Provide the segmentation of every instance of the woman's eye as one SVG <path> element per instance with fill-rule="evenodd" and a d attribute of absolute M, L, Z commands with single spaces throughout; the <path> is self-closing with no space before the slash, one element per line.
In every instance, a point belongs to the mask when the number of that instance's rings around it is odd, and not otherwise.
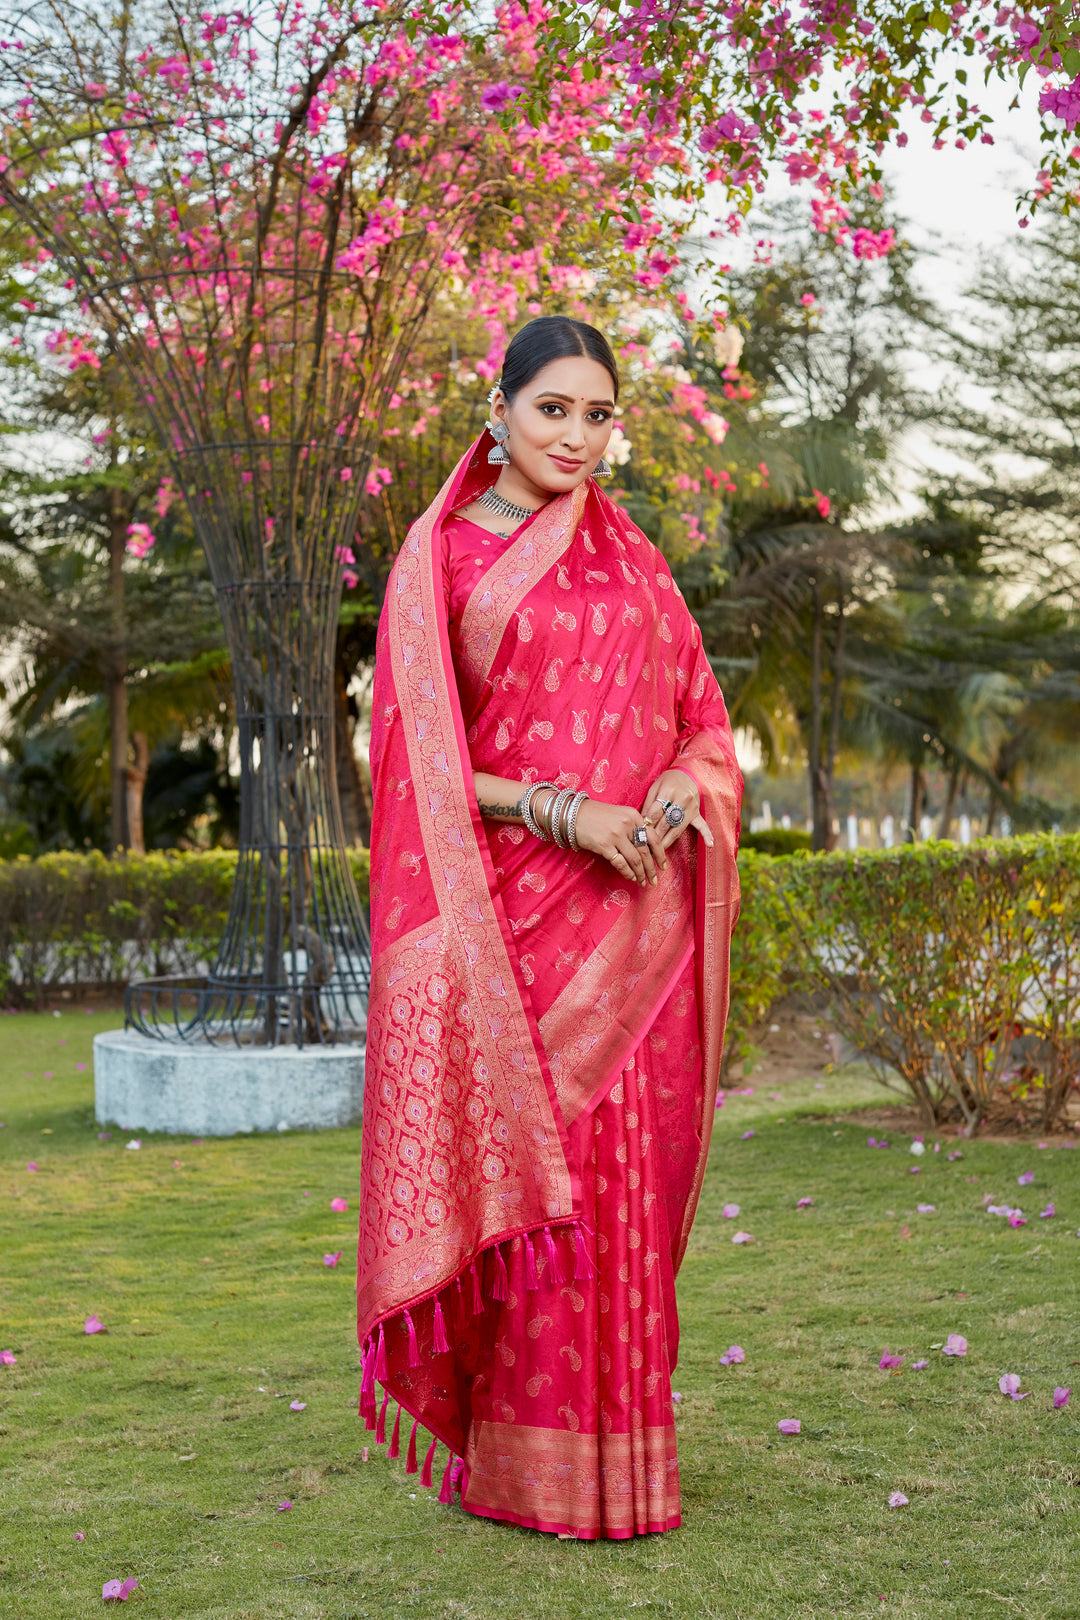
<path fill-rule="evenodd" d="M 562 413 L 562 407 L 553 402 L 548 402 L 540 407 L 543 414 Z"/>

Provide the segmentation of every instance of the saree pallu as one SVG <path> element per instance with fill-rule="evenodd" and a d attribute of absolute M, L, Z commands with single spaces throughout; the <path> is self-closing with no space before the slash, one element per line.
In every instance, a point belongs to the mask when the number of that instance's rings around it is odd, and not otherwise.
<path fill-rule="evenodd" d="M 399 1403 L 389 1449 L 398 1454 L 402 1410 L 413 1419 L 406 1467 L 416 1469 L 419 1427 L 431 1433 L 421 1480 L 429 1485 L 438 1443 L 449 1448 L 441 1499 L 459 1485 L 466 1510 L 579 1537 L 623 1537 L 679 1524 L 679 1492 L 670 1380 L 679 1345 L 674 1283 L 693 1220 L 708 1151 L 727 1004 L 728 947 L 739 901 L 735 866 L 741 782 L 724 704 L 695 625 L 660 553 L 592 482 L 553 500 L 506 541 L 452 515 L 492 482 L 483 435 L 409 534 L 392 571 L 379 633 L 373 713 L 372 970 L 360 1199 L 357 1327 L 364 1354 L 360 1412 L 382 1442 L 391 1399 Z M 640 805 L 656 776 L 672 765 L 694 777 L 715 845 L 708 850 L 690 830 L 676 842 L 656 888 L 638 889 L 600 859 L 539 843 L 520 826 L 481 821 L 472 771 L 574 787 L 613 803 Z"/>

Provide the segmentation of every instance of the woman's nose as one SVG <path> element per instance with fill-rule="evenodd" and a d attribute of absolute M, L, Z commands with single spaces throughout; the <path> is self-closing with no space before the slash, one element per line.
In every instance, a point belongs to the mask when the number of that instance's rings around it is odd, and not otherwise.
<path fill-rule="evenodd" d="M 569 449 L 579 450 L 583 448 L 586 442 L 583 422 L 575 421 L 572 417 L 565 420 L 562 441 L 565 447 Z"/>

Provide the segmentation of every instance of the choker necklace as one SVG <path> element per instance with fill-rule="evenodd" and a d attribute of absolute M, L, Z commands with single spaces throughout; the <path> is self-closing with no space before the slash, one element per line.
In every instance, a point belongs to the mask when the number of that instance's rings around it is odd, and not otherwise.
<path fill-rule="evenodd" d="M 530 509 L 513 503 L 496 493 L 493 487 L 476 498 L 476 504 L 489 510 L 499 517 L 510 518 L 520 525 L 532 517 L 538 509 Z"/>

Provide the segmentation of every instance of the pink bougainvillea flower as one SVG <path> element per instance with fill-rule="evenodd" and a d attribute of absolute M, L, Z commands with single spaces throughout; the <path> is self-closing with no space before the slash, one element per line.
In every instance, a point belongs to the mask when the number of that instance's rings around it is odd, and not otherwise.
<path fill-rule="evenodd" d="M 732 1244 L 746 1244 L 754 1241 L 753 1235 L 747 1232 L 739 1231 L 732 1236 Z"/>
<path fill-rule="evenodd" d="M 677 1405 L 683 1401 L 683 1394 L 679 1391 L 672 1390 L 672 1402 Z"/>
<path fill-rule="evenodd" d="M 28 1172 L 36 1172 L 40 1169 L 36 1162 L 32 1161 L 27 1163 L 26 1168 Z"/>
<path fill-rule="evenodd" d="M 890 1508 L 897 1508 L 909 1505 L 909 1498 L 898 1490 L 891 1493 L 888 1500 L 888 1504 Z"/>
<path fill-rule="evenodd" d="M 333 1212 L 342 1213 L 348 1211 L 348 1204 L 346 1199 L 338 1197 L 331 1200 L 330 1207 Z"/>
<path fill-rule="evenodd" d="M 1017 1184 L 1022 1186 L 1031 1184 L 1035 1180 L 1033 1171 L 1026 1171 L 1017 1176 Z"/>
<path fill-rule="evenodd" d="M 6 1349 L 0 1352 L 0 1365 L 14 1365 L 18 1362 L 14 1353 Z"/>
<path fill-rule="evenodd" d="M 796 1208 L 801 1209 L 813 1206 L 814 1201 L 812 1197 L 803 1197 L 796 1201 Z"/>
<path fill-rule="evenodd" d="M 90 1335 L 96 1334 L 107 1330 L 104 1325 L 95 1314 L 85 1318 L 84 1329 L 84 1333 Z"/>
<path fill-rule="evenodd" d="M 99 1132 L 97 1135 L 99 1140 L 106 1140 L 111 1139 L 112 1132 Z"/>
<path fill-rule="evenodd" d="M 1008 1223 L 1011 1228 L 1018 1228 L 1027 1223 L 1027 1218 L 1023 1216 L 1019 1209 L 1013 1209 L 1008 1216 Z"/>
<path fill-rule="evenodd" d="M 104 1601 L 116 1600 L 125 1602 L 138 1585 L 137 1578 L 130 1577 L 122 1583 L 117 1580 L 106 1582 L 102 1590 L 102 1597 Z"/>
<path fill-rule="evenodd" d="M 921 1167 L 917 1166 L 911 1166 L 909 1170 L 909 1174 L 917 1174 L 921 1173 Z"/>
<path fill-rule="evenodd" d="M 929 1213 L 936 1212 L 936 1206 L 928 1203 L 917 1203 L 917 1211 L 920 1213 Z"/>
<path fill-rule="evenodd" d="M 947 1154 L 947 1159 L 950 1163 L 963 1157 L 961 1150 L 957 1150 Z"/>
<path fill-rule="evenodd" d="M 752 1129 L 748 1129 L 747 1131 L 743 1132 L 740 1139 L 743 1140 L 754 1137 L 757 1133 Z"/>
<path fill-rule="evenodd" d="M 523 93 L 524 87 L 520 85 L 512 85 L 505 81 L 484 88 L 481 94 L 481 107 L 487 112 L 500 113 Z"/>
<path fill-rule="evenodd" d="M 912 1363 L 912 1370 L 922 1370 L 929 1366 L 929 1362 L 925 1359 L 921 1359 Z"/>
<path fill-rule="evenodd" d="M 943 1355 L 954 1357 L 965 1357 L 968 1350 L 968 1341 L 960 1334 L 949 1334 L 942 1349 Z"/>
<path fill-rule="evenodd" d="M 77 1072 L 85 1072 L 87 1068 L 86 1064 L 82 1062 L 77 1062 L 75 1066 Z"/>
<path fill-rule="evenodd" d="M 868 1136 L 866 1145 L 870 1148 L 877 1148 L 879 1144 L 877 1140 L 874 1136 Z"/>
<path fill-rule="evenodd" d="M 1002 1394 L 1015 1401 L 1025 1399 L 1030 1392 L 1020 1393 L 1020 1385 L 1021 1381 L 1018 1375 L 1012 1374 L 1006 1374 L 1000 1378 L 998 1387 Z"/>
<path fill-rule="evenodd" d="M 1055 1409 L 1059 1409 L 1068 1404 L 1072 1388 L 1059 1386 L 1055 1388 L 1053 1398 L 1053 1405 Z"/>
<path fill-rule="evenodd" d="M 901 1236 L 905 1238 L 910 1238 L 910 1228 L 905 1224 L 901 1229 Z"/>
<path fill-rule="evenodd" d="M 720 1365 L 725 1366 L 735 1364 L 742 1364 L 745 1360 L 745 1352 L 743 1348 L 737 1345 L 731 1345 L 728 1349 L 720 1358 Z"/>
<path fill-rule="evenodd" d="M 902 1367 L 902 1356 L 886 1351 L 882 1354 L 878 1364 L 879 1370 L 889 1370 Z"/>
<path fill-rule="evenodd" d="M 293 1506 L 291 1501 L 286 1500 L 278 1505 L 275 1511 L 282 1512 L 291 1510 Z"/>
<path fill-rule="evenodd" d="M 778 1421 L 777 1426 L 780 1433 L 784 1435 L 798 1435 L 801 1431 L 801 1420 L 792 1418 L 787 1418 Z"/>
<path fill-rule="evenodd" d="M 83 1541 L 85 1538 L 85 1534 L 80 1531 L 74 1533 L 74 1540 L 77 1542 Z"/>
<path fill-rule="evenodd" d="M 297 1411 L 302 1411 L 306 1409 L 306 1403 L 298 1400 L 294 1400 L 290 1402 L 290 1410 Z"/>
<path fill-rule="evenodd" d="M 1039 1214 L 1039 1219 L 1046 1219 L 1055 1217 L 1056 1213 L 1055 1203 L 1051 1200 L 1047 1205 Z"/>
<path fill-rule="evenodd" d="M 723 1218 L 730 1219 L 735 1218 L 740 1212 L 740 1208 L 739 1204 L 730 1203 L 723 1205 L 722 1212 Z"/>
<path fill-rule="evenodd" d="M 323 1255 L 323 1263 L 325 1267 L 332 1268 L 336 1267 L 342 1256 L 343 1251 L 338 1251 L 335 1253 L 327 1253 Z"/>
<path fill-rule="evenodd" d="M 1035 1147 L 1039 1150 L 1044 1150 L 1049 1147 L 1049 1143 L 1046 1141 L 1038 1141 Z"/>

